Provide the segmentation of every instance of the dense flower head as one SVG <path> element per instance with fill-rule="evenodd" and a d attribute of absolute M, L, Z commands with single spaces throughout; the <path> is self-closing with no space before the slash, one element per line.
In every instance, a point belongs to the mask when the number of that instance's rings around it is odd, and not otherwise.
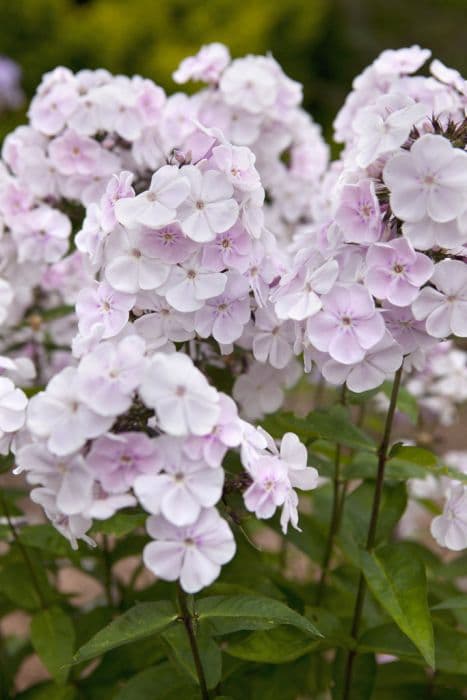
<path fill-rule="evenodd" d="M 309 378 L 358 393 L 376 389 L 404 364 L 406 386 L 426 410 L 448 423 L 467 394 L 466 355 L 454 339 L 467 337 L 467 142 L 465 82 L 437 61 L 430 76 L 415 75 L 430 54 L 419 47 L 385 52 L 355 80 L 352 93 L 335 121 L 336 140 L 345 146 L 333 164 L 319 129 L 301 107 L 302 87 L 286 75 L 272 56 L 231 57 L 226 47 L 215 42 L 183 61 L 173 77 L 180 85 L 192 79 L 207 84 L 196 93 L 170 95 L 142 76 L 114 76 L 104 70 L 77 72 L 60 67 L 45 75 L 29 108 L 29 123 L 6 137 L 0 167 L 0 350 L 15 349 L 0 362 L 0 395 L 0 451 L 16 450 L 16 472 L 24 472 L 48 518 L 73 543 L 88 539 L 92 523 L 129 507 L 146 514 L 149 542 L 142 553 L 145 564 L 159 578 L 179 581 L 190 594 L 212 583 L 235 553 L 235 523 L 225 501 L 230 488 L 241 492 L 244 510 L 264 520 L 279 511 L 282 530 L 299 526 L 298 493 L 318 486 L 318 474 L 297 434 L 287 432 L 279 442 L 251 423 L 282 408 L 287 391 L 307 372 Z M 465 493 L 454 484 L 443 513 L 432 525 L 437 541 L 456 550 L 465 547 Z M 33 384 L 30 401 L 16 384 Z"/>
<path fill-rule="evenodd" d="M 16 473 L 25 472 L 28 482 L 33 486 L 32 497 L 40 503 L 51 520 L 74 544 L 77 538 L 85 538 L 93 519 L 106 519 L 121 509 L 138 505 L 152 516 L 148 519 L 148 533 L 157 540 L 145 548 L 144 557 L 147 566 L 159 576 L 171 580 L 178 578 L 189 593 L 212 581 L 235 551 L 233 534 L 216 509 L 223 495 L 225 476 L 223 461 L 228 450 L 242 450 L 245 473 L 238 478 L 245 484 L 245 505 L 250 509 L 252 482 L 259 479 L 257 466 L 262 460 L 284 473 L 284 490 L 276 504 L 283 507 L 283 528 L 289 521 L 298 528 L 297 498 L 293 488 L 310 489 L 316 487 L 317 471 L 306 466 L 307 452 L 297 437 L 290 433 L 284 438 L 280 452 L 272 439 L 263 432 L 258 433 L 259 447 L 250 439 L 256 428 L 240 420 L 234 400 L 215 389 L 187 355 L 179 352 L 149 352 L 143 339 L 136 335 L 126 335 L 119 339 L 101 341 L 81 358 L 77 367 L 67 367 L 55 375 L 44 391 L 35 395 L 29 403 L 23 441 L 16 454 Z M 26 397 L 9 379 L 0 378 L 5 384 L 5 406 L 0 408 L 1 428 L 7 431 L 17 431 L 24 423 Z M 168 560 L 168 541 L 177 543 L 178 558 L 194 562 L 178 566 Z M 255 508 L 259 517 L 272 517 L 275 508 Z M 212 536 L 214 550 L 225 541 L 225 554 L 207 548 L 207 538 Z M 81 531 L 71 524 L 80 517 Z M 190 577 L 200 578 L 197 585 Z"/>

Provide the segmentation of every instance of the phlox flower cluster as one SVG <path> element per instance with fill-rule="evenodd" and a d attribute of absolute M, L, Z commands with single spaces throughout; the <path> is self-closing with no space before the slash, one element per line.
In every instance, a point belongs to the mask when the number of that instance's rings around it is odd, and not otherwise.
<path fill-rule="evenodd" d="M 60 67 L 45 75 L 29 108 L 29 122 L 5 139 L 0 167 L 0 348 L 16 364 L 29 360 L 36 371 L 35 392 L 26 411 L 26 395 L 5 377 L 0 439 L 15 449 L 17 467 L 33 487 L 31 497 L 42 506 L 52 522 L 70 541 L 88 540 L 92 521 L 109 518 L 122 508 L 142 508 L 148 515 L 144 562 L 158 577 L 179 582 L 190 593 L 210 584 L 234 554 L 235 543 L 222 497 L 231 489 L 241 491 L 246 510 L 263 520 L 280 509 L 282 528 L 298 527 L 298 490 L 317 486 L 317 470 L 307 466 L 306 448 L 292 432 L 279 443 L 249 422 L 281 408 L 287 390 L 312 369 L 332 386 L 345 384 L 353 393 L 375 389 L 404 364 L 407 384 L 426 409 L 444 415 L 446 406 L 465 400 L 465 355 L 454 339 L 467 337 L 467 140 L 465 83 L 460 75 L 434 60 L 429 77 L 416 74 L 430 54 L 419 47 L 385 52 L 359 77 L 335 124 L 335 138 L 344 148 L 332 164 L 318 128 L 301 107 L 301 86 L 286 76 L 273 57 L 251 56 L 232 60 L 225 46 L 212 43 L 184 61 L 173 75 L 176 82 L 201 81 L 206 86 L 190 96 L 180 92 L 169 96 L 158 86 L 140 76 L 114 76 L 104 70 L 72 72 Z M 237 470 L 230 474 L 223 465 L 227 451 L 234 451 Z M 221 375 L 223 392 L 213 386 Z M 32 384 L 31 372 L 21 381 Z"/>
<path fill-rule="evenodd" d="M 54 376 L 45 390 L 30 398 L 20 444 L 16 452 L 16 473 L 24 472 L 32 487 L 31 498 L 42 507 L 50 520 L 75 546 L 78 539 L 92 542 L 87 534 L 94 520 L 107 519 L 123 508 L 139 506 L 148 513 L 147 530 L 152 539 L 144 548 L 143 557 L 146 566 L 158 576 L 170 581 L 179 579 L 185 591 L 195 592 L 214 581 L 221 569 L 235 554 L 235 541 L 229 524 L 216 508 L 222 498 L 226 479 L 235 479 L 224 471 L 221 463 L 229 450 L 240 452 L 243 470 L 238 477 L 247 488 L 244 493 L 245 506 L 260 518 L 270 518 L 278 507 L 282 508 L 281 522 L 285 533 L 289 522 L 298 527 L 297 496 L 295 488 L 309 490 L 317 485 L 317 471 L 307 465 L 307 450 L 293 433 L 285 435 L 279 451 L 271 437 L 240 419 L 234 401 L 214 388 L 186 354 L 178 352 L 150 352 L 141 336 L 128 334 L 120 340 L 105 340 L 83 356 L 77 366 L 68 366 Z M 11 385 L 0 407 L 0 426 L 6 430 L 17 430 L 20 422 L 11 411 L 21 408 L 24 422 L 25 396 Z M 12 416 L 7 423 L 7 408 Z"/>
<path fill-rule="evenodd" d="M 462 77 L 434 60 L 429 77 L 411 75 L 428 59 L 430 53 L 417 47 L 384 53 L 354 81 L 354 88 L 335 122 L 335 139 L 345 144 L 339 159 L 331 165 L 322 182 L 321 213 L 315 215 L 315 221 L 295 234 L 289 250 L 297 250 L 292 264 L 271 295 L 278 317 L 296 322 L 296 346 L 303 351 L 306 365 L 314 360 L 325 379 L 336 386 L 345 382 L 352 391 L 370 390 L 392 376 L 405 357 L 405 366 L 423 368 L 427 355 L 440 339 L 467 336 L 467 269 L 465 262 L 467 195 L 467 169 L 465 108 L 467 91 Z"/>
<path fill-rule="evenodd" d="M 61 67 L 45 75 L 29 109 L 29 125 L 17 129 L 5 139 L 0 177 L 0 218 L 5 235 L 1 239 L 0 318 L 9 342 L 35 358 L 41 380 L 48 379 L 66 363 L 66 350 L 75 334 L 75 319 L 60 320 L 51 310 L 76 304 L 78 292 L 86 288 L 77 303 L 80 335 L 75 344 L 77 355 L 82 338 L 109 338 L 124 327 L 126 315 L 137 306 L 154 314 L 140 323 L 157 345 L 165 335 L 168 341 L 183 342 L 194 336 L 211 337 L 227 348 L 240 337 L 250 317 L 247 298 L 252 290 L 256 305 L 267 305 L 270 285 L 281 275 L 288 256 L 276 243 L 312 216 L 311 203 L 319 190 L 319 180 L 328 163 L 328 151 L 314 122 L 301 108 L 301 86 L 286 76 L 272 57 L 250 56 L 232 61 L 226 48 L 214 43 L 183 64 L 173 77 L 180 83 L 192 78 L 206 82 L 207 86 L 191 97 L 179 92 L 168 97 L 160 87 L 141 77 L 114 76 L 104 70 L 72 72 Z M 293 334 L 286 324 L 284 341 L 276 336 L 279 323 L 269 306 L 267 327 L 254 347 L 261 364 L 271 358 L 273 381 L 279 394 L 287 384 L 282 371 L 292 358 Z M 115 312 L 100 319 L 89 310 L 96 302 Z M 27 322 L 37 310 L 50 312 L 39 325 Z M 143 205 L 160 193 L 161 204 Z M 118 222 L 114 208 L 118 199 L 135 199 L 118 205 Z M 44 337 L 49 349 L 44 353 Z"/>

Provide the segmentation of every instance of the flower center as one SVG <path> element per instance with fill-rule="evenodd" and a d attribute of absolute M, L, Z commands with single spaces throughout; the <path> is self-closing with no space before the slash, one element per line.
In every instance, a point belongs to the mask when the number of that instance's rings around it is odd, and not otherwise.
<path fill-rule="evenodd" d="M 400 274 L 405 271 L 403 270 L 405 269 L 403 265 L 399 263 L 397 263 L 393 266 L 393 270 L 396 274 Z"/>
<path fill-rule="evenodd" d="M 204 209 L 204 202 L 200 200 L 199 199 L 196 203 L 196 207 L 199 211 L 200 210 Z"/>
<path fill-rule="evenodd" d="M 360 213 L 363 219 L 366 220 L 370 218 L 370 216 L 373 212 L 371 205 L 367 204 L 362 204 L 360 208 Z"/>
<path fill-rule="evenodd" d="M 185 386 L 181 385 L 178 385 L 175 392 L 178 397 L 183 397 L 186 393 L 187 390 Z"/>
<path fill-rule="evenodd" d="M 430 187 L 437 183 L 434 175 L 430 174 L 424 176 L 423 181 L 424 184 Z"/>

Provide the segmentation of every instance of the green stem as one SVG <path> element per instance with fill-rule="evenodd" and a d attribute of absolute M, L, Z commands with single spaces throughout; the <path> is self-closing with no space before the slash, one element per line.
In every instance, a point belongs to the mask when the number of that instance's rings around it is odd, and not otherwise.
<path fill-rule="evenodd" d="M 341 494 L 339 504 L 338 523 L 337 527 L 338 531 L 339 531 L 343 516 L 345 503 L 349 485 L 349 480 L 343 479 Z M 356 422 L 356 427 L 362 428 L 365 418 L 365 404 L 362 403 L 359 408 L 357 417 Z M 356 450 L 352 448 L 349 452 L 349 462 L 352 460 Z"/>
<path fill-rule="evenodd" d="M 338 532 L 340 521 L 340 515 L 342 511 L 342 500 L 345 496 L 345 491 L 341 489 L 341 468 L 342 446 L 337 443 L 335 452 L 334 465 L 333 488 L 333 494 L 332 509 L 330 525 L 321 567 L 321 572 L 317 590 L 316 603 L 319 606 L 325 590 L 326 580 L 328 574 L 330 562 L 333 551 L 335 538 Z M 346 385 L 343 384 L 340 400 L 340 404 L 346 406 Z"/>
<path fill-rule="evenodd" d="M 325 382 L 324 377 L 320 376 L 316 388 L 313 403 L 313 408 L 316 409 L 320 408 L 321 406 L 325 388 Z"/>
<path fill-rule="evenodd" d="M 12 537 L 20 552 L 29 571 L 32 583 L 39 599 L 41 608 L 44 609 L 47 607 L 47 603 L 38 580 L 33 563 L 26 548 L 22 542 L 10 515 L 7 503 L 1 488 L 0 491 L 0 503 L 4 512 Z"/>
<path fill-rule="evenodd" d="M 136 584 L 136 582 L 139 576 L 145 568 L 143 563 L 139 563 L 135 568 L 132 574 L 127 587 L 132 592 Z"/>
<path fill-rule="evenodd" d="M 102 550 L 103 564 L 103 583 L 106 601 L 109 608 L 114 606 L 112 587 L 112 561 L 110 551 L 109 543 L 107 535 L 103 535 L 103 546 Z"/>
<path fill-rule="evenodd" d="M 340 443 L 336 447 L 334 465 L 333 492 L 332 511 L 330 525 L 321 567 L 321 572 L 317 590 L 316 603 L 318 606 L 322 599 L 324 592 L 331 558 L 334 546 L 334 541 L 338 531 L 340 507 L 339 508 L 340 498 L 340 471 L 342 450 Z"/>
<path fill-rule="evenodd" d="M 179 584 L 177 591 L 177 595 L 180 609 L 180 617 L 184 624 L 189 641 L 194 662 L 200 688 L 201 696 L 201 700 L 210 700 L 205 677 L 193 623 L 193 616 L 188 606 L 187 596 Z"/>
<path fill-rule="evenodd" d="M 366 551 L 369 552 L 375 547 L 378 519 L 384 483 L 384 473 L 387 460 L 390 441 L 403 367 L 401 366 L 395 375 L 391 395 L 383 436 L 378 449 L 378 464 L 371 516 L 367 534 Z M 351 632 L 352 639 L 356 640 L 359 632 L 366 592 L 366 582 L 362 572 L 360 574 L 357 595 L 354 611 Z M 349 700 L 351 689 L 353 667 L 357 651 L 352 650 L 348 652 L 344 680 L 343 700 Z"/>

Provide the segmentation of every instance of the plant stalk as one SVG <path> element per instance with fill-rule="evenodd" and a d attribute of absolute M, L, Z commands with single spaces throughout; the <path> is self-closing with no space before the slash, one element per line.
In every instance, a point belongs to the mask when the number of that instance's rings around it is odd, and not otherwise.
<path fill-rule="evenodd" d="M 203 667 L 198 646 L 195 632 L 193 624 L 193 616 L 189 609 L 187 599 L 187 595 L 179 585 L 177 589 L 177 594 L 180 610 L 180 617 L 184 624 L 187 633 L 197 674 L 200 690 L 202 700 L 210 700 Z"/>
<path fill-rule="evenodd" d="M 384 483 L 384 476 L 394 417 L 403 368 L 402 364 L 395 374 L 383 435 L 378 450 L 378 465 L 373 502 L 365 549 L 368 553 L 374 548 L 376 537 L 379 512 Z M 367 586 L 363 573 L 360 573 L 357 595 L 354 611 L 351 632 L 352 638 L 356 641 L 360 627 Z M 349 700 L 351 689 L 353 667 L 357 651 L 350 650 L 347 657 L 344 680 L 343 700 Z"/>
<path fill-rule="evenodd" d="M 328 573 L 330 561 L 334 546 L 334 541 L 338 531 L 339 525 L 339 515 L 341 510 L 340 503 L 341 496 L 340 493 L 340 475 L 341 457 L 342 449 L 340 443 L 336 447 L 334 465 L 333 488 L 333 497 L 331 518 L 327 541 L 321 567 L 321 572 L 317 590 L 316 603 L 318 606 L 322 599 L 325 590 L 326 580 Z"/>
<path fill-rule="evenodd" d="M 341 488 L 341 468 L 342 446 L 337 443 L 334 461 L 333 492 L 333 497 L 331 518 L 327 541 L 321 567 L 321 572 L 317 590 L 316 605 L 320 604 L 325 590 L 325 586 L 334 545 L 335 538 L 338 532 L 340 523 L 340 515 L 342 511 L 343 504 L 341 502 L 345 497 L 345 490 Z M 341 391 L 340 404 L 346 406 L 346 385 L 344 384 Z"/>
<path fill-rule="evenodd" d="M 103 539 L 102 555 L 103 559 L 103 584 L 106 601 L 109 607 L 114 607 L 112 572 L 112 563 L 109 545 L 109 541 L 108 536 L 104 534 Z"/>

